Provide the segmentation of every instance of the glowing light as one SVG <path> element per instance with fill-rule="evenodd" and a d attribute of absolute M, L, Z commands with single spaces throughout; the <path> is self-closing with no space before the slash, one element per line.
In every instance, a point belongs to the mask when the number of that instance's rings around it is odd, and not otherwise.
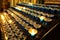
<path fill-rule="evenodd" d="M 8 40 L 8 38 L 5 33 L 5 39 Z"/>
<path fill-rule="evenodd" d="M 5 15 L 6 15 L 5 11 L 4 14 Z"/>
<path fill-rule="evenodd" d="M 3 23 L 7 22 L 5 21 L 4 19 Z"/>
<path fill-rule="evenodd" d="M 6 21 L 3 15 L 1 15 L 2 23 L 5 23 Z"/>
<path fill-rule="evenodd" d="M 26 9 L 24 6 L 23 9 Z"/>
<path fill-rule="evenodd" d="M 34 4 L 30 3 L 28 4 L 32 5 Z"/>
<path fill-rule="evenodd" d="M 43 16 L 39 17 L 40 19 L 40 21 L 42 21 L 46 18 Z"/>
<path fill-rule="evenodd" d="M 11 13 L 12 16 L 15 14 Z"/>
<path fill-rule="evenodd" d="M 12 20 L 7 21 L 10 23 L 12 23 Z"/>
<path fill-rule="evenodd" d="M 31 36 L 35 36 L 33 35 L 37 34 L 38 31 L 34 29 L 30 28 L 29 30 L 29 34 L 30 32 Z"/>
<path fill-rule="evenodd" d="M 3 15 L 1 15 L 2 20 L 4 20 L 5 19 Z"/>
<path fill-rule="evenodd" d="M 45 18 L 44 21 L 49 22 L 51 22 L 53 20 L 49 18 Z"/>
<path fill-rule="evenodd" d="M 21 10 L 23 10 L 17 7 L 15 7 L 16 9 Z"/>

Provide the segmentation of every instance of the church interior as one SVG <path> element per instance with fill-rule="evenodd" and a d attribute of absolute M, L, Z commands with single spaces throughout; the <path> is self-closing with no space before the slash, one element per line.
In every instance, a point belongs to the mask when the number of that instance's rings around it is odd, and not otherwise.
<path fill-rule="evenodd" d="M 60 0 L 0 0 L 0 31 L 1 35 L 0 33 L 1 37 L 1 40 L 60 40 L 60 24 L 59 26 L 60 22 Z"/>

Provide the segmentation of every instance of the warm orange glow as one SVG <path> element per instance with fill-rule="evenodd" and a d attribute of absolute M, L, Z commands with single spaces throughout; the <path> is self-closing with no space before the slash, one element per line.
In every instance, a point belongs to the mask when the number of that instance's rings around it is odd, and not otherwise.
<path fill-rule="evenodd" d="M 1 15 L 1 19 L 4 20 L 5 19 L 3 15 Z"/>
<path fill-rule="evenodd" d="M 5 40 L 8 40 L 8 38 L 5 33 Z"/>
<path fill-rule="evenodd" d="M 12 16 L 15 14 L 11 13 Z"/>
<path fill-rule="evenodd" d="M 51 20 L 53 19 L 45 18 L 44 21 L 49 22 L 53 21 Z"/>
<path fill-rule="evenodd" d="M 16 7 L 15 6 L 16 9 L 21 10 L 23 9 Z"/>
<path fill-rule="evenodd" d="M 12 23 L 12 20 L 7 21 L 10 23 Z"/>
<path fill-rule="evenodd" d="M 28 4 L 32 5 L 34 4 L 30 3 Z"/>
<path fill-rule="evenodd" d="M 38 31 L 32 28 L 30 28 L 28 32 L 33 36 L 36 34 L 37 34 Z"/>
<path fill-rule="evenodd" d="M 45 19 L 45 16 L 41 16 L 39 17 L 41 22 L 42 21 Z"/>
<path fill-rule="evenodd" d="M 4 14 L 5 15 L 6 15 L 5 11 Z"/>
<path fill-rule="evenodd" d="M 3 23 L 7 22 L 5 21 L 4 19 Z"/>
<path fill-rule="evenodd" d="M 23 9 L 26 9 L 24 6 Z"/>
<path fill-rule="evenodd" d="M 42 16 L 39 18 L 43 19 L 46 17 Z"/>
<path fill-rule="evenodd" d="M 2 15 L 1 14 L 2 23 L 5 23 L 6 21 L 4 16 Z"/>

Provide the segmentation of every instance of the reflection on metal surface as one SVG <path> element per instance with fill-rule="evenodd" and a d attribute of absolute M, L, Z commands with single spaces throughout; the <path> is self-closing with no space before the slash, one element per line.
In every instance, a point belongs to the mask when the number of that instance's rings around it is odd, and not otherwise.
<path fill-rule="evenodd" d="M 8 20 L 9 23 L 12 23 L 12 20 Z"/>
<path fill-rule="evenodd" d="M 12 16 L 15 14 L 11 13 Z"/>
<path fill-rule="evenodd" d="M 1 19 L 4 20 L 5 19 L 3 15 L 1 15 Z"/>
<path fill-rule="evenodd" d="M 55 27 L 53 27 L 54 25 L 57 24 L 57 22 L 59 23 L 58 21 L 60 20 L 57 19 L 57 20 L 54 18 L 55 16 L 54 14 L 53 15 L 49 13 L 46 13 L 42 11 L 38 11 L 38 10 L 41 10 L 39 8 L 41 8 L 42 10 L 45 10 L 46 7 L 43 6 L 42 4 L 41 7 L 40 7 L 40 5 L 39 6 L 36 6 L 34 7 L 35 4 L 29 3 L 28 4 L 23 3 L 26 5 L 26 7 L 25 6 L 22 6 L 21 7 L 19 6 L 17 7 L 17 6 L 16 7 L 12 7 L 13 8 L 7 9 L 7 11 L 4 12 L 3 13 L 2 15 L 0 15 L 1 16 L 2 26 L 3 26 L 3 30 L 4 30 L 4 37 L 6 40 L 13 40 L 14 39 L 14 40 L 23 40 L 26 39 L 26 37 L 28 37 L 27 40 L 30 40 L 30 39 L 35 40 L 35 39 L 37 40 L 37 39 L 40 39 L 47 35 L 51 30 L 54 29 Z M 32 7 L 32 9 L 30 9 Z M 58 15 L 57 18 L 58 18 Z M 28 8 L 28 7 L 30 7 Z M 39 7 L 37 8 L 37 7 Z M 36 10 L 36 9 L 38 9 Z M 47 9 L 46 10 L 47 11 Z M 5 12 L 7 12 L 5 13 Z M 27 36 L 25 37 L 25 36 Z M 30 37 L 32 37 L 30 38 Z M 34 7 L 34 8 L 33 8 Z M 48 8 L 48 7 L 47 8 Z M 56 22 L 55 21 L 56 21 Z M 24 39 L 23 38 L 24 38 Z"/>
<path fill-rule="evenodd" d="M 5 33 L 5 40 L 8 40 L 8 38 Z"/>
<path fill-rule="evenodd" d="M 7 22 L 5 21 L 4 19 L 3 23 Z"/>
<path fill-rule="evenodd" d="M 40 19 L 40 21 L 42 21 L 46 18 L 43 16 L 39 17 Z"/>
<path fill-rule="evenodd" d="M 5 15 L 6 15 L 5 11 L 4 14 Z"/>
<path fill-rule="evenodd" d="M 34 5 L 31 3 L 29 3 L 29 5 Z"/>
<path fill-rule="evenodd" d="M 26 7 L 23 7 L 23 9 L 26 9 Z"/>
<path fill-rule="evenodd" d="M 21 10 L 23 10 L 17 7 L 15 7 L 16 9 Z"/>
<path fill-rule="evenodd" d="M 53 26 L 50 30 L 43 35 L 41 39 L 42 40 L 42 38 L 43 38 L 55 28 L 59 23 L 57 23 L 57 24 Z"/>
<path fill-rule="evenodd" d="M 49 22 L 51 22 L 53 20 L 49 18 L 45 18 L 44 21 Z"/>
<path fill-rule="evenodd" d="M 2 23 L 5 23 L 6 21 L 4 16 L 2 15 L 1 14 Z"/>
<path fill-rule="evenodd" d="M 36 35 L 38 31 L 34 29 L 30 28 L 29 31 L 29 32 L 31 35 L 32 36 Z"/>

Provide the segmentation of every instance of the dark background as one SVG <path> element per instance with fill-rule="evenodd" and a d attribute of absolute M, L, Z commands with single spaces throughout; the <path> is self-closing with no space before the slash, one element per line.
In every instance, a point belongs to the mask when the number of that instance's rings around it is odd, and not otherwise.
<path fill-rule="evenodd" d="M 50 32 L 47 36 L 42 39 L 43 40 L 60 40 L 60 24 Z"/>

